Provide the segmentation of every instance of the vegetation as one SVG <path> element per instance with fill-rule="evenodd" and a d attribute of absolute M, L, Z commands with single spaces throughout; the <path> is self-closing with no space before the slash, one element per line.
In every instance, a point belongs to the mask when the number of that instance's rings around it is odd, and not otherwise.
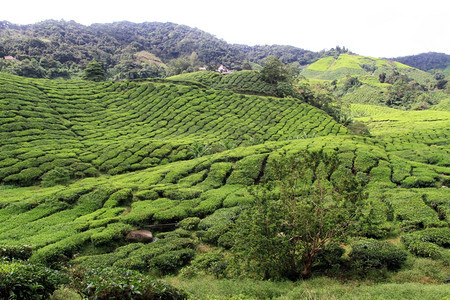
<path fill-rule="evenodd" d="M 402 63 L 419 69 L 425 71 L 429 71 L 434 69 L 438 69 L 445 70 L 450 64 L 450 55 L 445 54 L 443 53 L 429 52 L 427 53 L 421 53 L 423 54 L 394 58 L 393 60 L 397 61 Z"/>
<path fill-rule="evenodd" d="M 433 74 L 422 71 L 397 62 L 348 54 L 341 54 L 337 57 L 329 57 L 320 59 L 301 72 L 301 75 L 310 80 L 320 80 L 320 85 L 335 97 L 346 103 L 371 104 L 380 105 L 410 110 L 421 110 L 433 107 L 448 98 L 450 94 L 446 90 L 447 80 L 442 72 Z"/>
<path fill-rule="evenodd" d="M 64 58 L 55 54 L 66 39 L 76 38 L 74 32 L 103 30 L 107 25 L 84 27 L 72 22 L 50 22 L 55 28 L 2 24 L 0 35 L 9 32 L 36 33 L 37 38 L 21 48 L 19 36 L 2 39 L 2 50 L 16 49 L 19 61 L 3 60 L 1 65 L 13 73 L 36 77 L 52 77 L 46 72 L 67 69 L 66 78 L 84 71 L 95 78 L 61 80 L 35 79 L 0 72 L 0 293 L 2 298 L 105 299 L 116 297 L 127 299 L 253 299 L 348 298 L 415 299 L 447 297 L 444 283 L 449 271 L 449 241 L 448 218 L 450 211 L 447 187 L 450 183 L 448 85 L 441 85 L 442 75 L 426 73 L 399 63 L 351 54 L 347 49 L 337 47 L 325 58 L 309 66 L 298 77 L 299 65 L 316 59 L 295 48 L 279 46 L 230 46 L 181 25 L 113 23 L 110 36 L 116 36 L 116 46 L 109 48 L 111 39 L 96 39 L 87 52 L 69 52 L 76 56 L 47 69 L 40 55 Z M 245 70 L 224 74 L 209 71 L 191 72 L 165 78 L 141 79 L 154 76 L 162 77 L 190 70 L 221 55 L 222 51 L 206 54 L 219 45 L 242 50 Z M 159 42 L 160 52 L 153 54 L 139 32 L 156 37 L 171 35 L 175 38 Z M 138 80 L 105 81 L 98 66 L 106 66 L 108 78 L 142 78 Z M 209 51 L 194 53 L 198 41 L 209 41 Z M 38 43 L 46 31 L 54 33 L 51 40 Z M 165 44 L 180 52 L 166 57 Z M 121 53 L 125 60 L 107 60 Z M 81 50 L 85 36 L 79 35 L 78 42 Z M 264 60 L 266 52 L 278 57 Z"/>
<path fill-rule="evenodd" d="M 255 205 L 240 216 L 236 223 L 236 240 L 232 250 L 244 263 L 245 268 L 249 268 L 250 274 L 254 272 L 260 277 L 264 279 L 286 277 L 293 279 L 310 277 L 313 265 L 318 259 L 319 254 L 326 248 L 339 242 L 344 242 L 349 234 L 350 229 L 356 227 L 355 222 L 361 217 L 360 209 L 363 205 L 363 197 L 357 181 L 354 175 L 344 170 L 338 169 L 338 161 L 336 157 L 329 157 L 320 153 L 301 153 L 295 156 L 272 161 L 273 169 L 268 171 L 274 174 L 277 185 L 275 189 L 279 195 L 273 194 L 268 191 L 257 191 L 255 195 Z"/>
<path fill-rule="evenodd" d="M 327 55 L 328 51 L 314 52 L 290 46 L 249 46 L 229 44 L 201 30 L 178 24 L 151 22 L 137 24 L 129 22 L 117 22 L 109 24 L 96 24 L 85 26 L 72 21 L 60 21 L 48 20 L 34 24 L 25 26 L 12 24 L 6 21 L 0 22 L 0 57 L 11 56 L 14 60 L 0 60 L 0 71 L 35 78 L 72 78 L 81 77 L 85 68 L 91 61 L 96 60 L 105 68 L 108 78 L 117 79 L 131 79 L 167 76 L 196 71 L 200 67 L 206 67 L 212 71 L 222 64 L 234 70 L 248 69 L 250 62 L 255 67 L 262 64 L 265 57 L 277 56 L 285 63 L 293 63 L 297 66 L 305 65 Z"/>

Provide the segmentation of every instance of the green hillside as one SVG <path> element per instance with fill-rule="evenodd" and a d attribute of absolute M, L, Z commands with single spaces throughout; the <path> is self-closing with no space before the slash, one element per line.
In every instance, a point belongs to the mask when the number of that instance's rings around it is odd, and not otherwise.
<path fill-rule="evenodd" d="M 405 70 L 413 68 L 395 61 L 389 61 L 382 59 L 349 54 L 341 54 L 336 58 L 331 56 L 320 59 L 307 67 L 302 73 L 306 78 L 311 78 L 331 80 L 340 79 L 346 76 L 347 74 L 352 75 L 372 75 L 388 69 L 400 69 Z M 417 70 L 421 74 L 425 73 L 428 78 L 432 78 L 431 74 Z"/>
<path fill-rule="evenodd" d="M 354 119 L 367 125 L 371 135 L 356 136 L 324 112 L 297 99 L 252 95 L 269 93 L 255 71 L 243 71 L 223 76 L 216 73 L 204 72 L 180 75 L 169 79 L 96 83 L 78 80 L 62 81 L 26 78 L 0 73 L 0 247 L 12 248 L 27 245 L 32 248 L 30 262 L 59 268 L 70 263 L 82 268 L 115 267 L 138 271 L 156 277 L 177 274 L 210 278 L 225 276 L 233 243 L 232 229 L 240 214 L 255 202 L 255 195 L 249 188 L 274 180 L 273 168 L 281 154 L 297 154 L 304 150 L 338 155 L 339 167 L 328 176 L 329 184 L 335 184 L 346 174 L 355 175 L 367 194 L 361 207 L 363 219 L 369 220 L 359 230 L 358 236 L 392 241 L 408 254 L 408 269 L 401 273 L 380 273 L 381 278 L 392 276 L 394 283 L 417 282 L 417 277 L 434 284 L 442 281 L 448 269 L 450 200 L 447 187 L 450 183 L 450 114 L 448 110 L 407 111 L 365 104 L 353 104 L 350 109 Z M 312 68 L 356 69 L 361 61 L 345 54 L 339 62 L 321 63 Z M 149 229 L 156 238 L 153 242 L 132 240 L 128 235 L 131 231 Z M 412 276 L 421 270 L 415 263 L 434 265 L 435 272 Z M 337 259 L 345 261 L 353 242 L 349 241 Z M 322 272 L 319 266 L 313 266 L 318 273 Z"/>
<path fill-rule="evenodd" d="M 276 87 L 265 82 L 262 78 L 259 71 L 243 70 L 245 71 L 239 71 L 226 75 L 222 75 L 216 72 L 208 71 L 204 71 L 182 74 L 170 77 L 168 79 L 178 82 L 183 81 L 191 81 L 199 83 L 210 88 L 222 90 L 231 90 L 239 93 L 274 96 L 277 94 Z"/>
<path fill-rule="evenodd" d="M 131 79 L 169 76 L 186 72 L 192 72 L 206 66 L 210 70 L 215 70 L 221 63 L 234 70 L 241 70 L 245 62 L 252 64 L 256 69 L 265 58 L 273 55 L 278 57 L 285 63 L 308 64 L 327 54 L 329 52 L 314 52 L 291 46 L 279 45 L 250 46 L 230 44 L 202 30 L 179 24 L 155 22 L 135 23 L 125 21 L 106 24 L 97 23 L 87 26 L 72 21 L 50 20 L 28 25 L 17 25 L 2 19 L 0 26 L 0 71 L 33 78 L 80 78 L 82 71 L 93 59 L 101 63 L 109 79 Z M 3 60 L 6 55 L 16 59 Z"/>
<path fill-rule="evenodd" d="M 404 109 L 425 109 L 447 102 L 449 98 L 449 93 L 446 89 L 446 79 L 441 79 L 431 74 L 394 61 L 348 54 L 341 54 L 337 57 L 330 56 L 320 59 L 303 70 L 300 74 L 313 83 L 319 83 L 323 85 L 328 85 L 328 89 L 335 95 L 347 103 L 380 105 Z"/>
<path fill-rule="evenodd" d="M 287 140 L 300 135 L 318 136 L 343 134 L 347 130 L 320 110 L 294 100 L 243 95 L 221 90 L 204 89 L 192 86 L 146 82 L 107 82 L 96 84 L 79 81 L 53 81 L 33 80 L 2 74 L 1 101 L 2 116 L 0 128 L 1 140 L 0 182 L 28 185 L 38 182 L 43 175 L 57 167 L 65 168 L 73 179 L 102 173 L 115 174 L 191 158 L 197 155 L 191 146 L 194 142 L 212 148 L 218 152 L 226 141 L 235 146 L 267 141 Z"/>

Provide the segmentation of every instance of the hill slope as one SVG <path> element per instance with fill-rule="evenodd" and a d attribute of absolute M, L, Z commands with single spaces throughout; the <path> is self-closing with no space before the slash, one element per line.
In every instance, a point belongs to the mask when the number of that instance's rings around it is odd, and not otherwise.
<path fill-rule="evenodd" d="M 6 21 L 0 22 L 0 57 L 9 56 L 16 57 L 17 60 L 0 61 L 0 71 L 31 77 L 43 78 L 78 77 L 80 72 L 92 59 L 102 63 L 110 78 L 125 78 L 129 79 L 164 76 L 178 74 L 184 71 L 196 71 L 201 66 L 209 66 L 210 71 L 216 69 L 220 64 L 224 64 L 229 68 L 240 70 L 245 60 L 260 64 L 264 58 L 274 54 L 286 63 L 296 62 L 305 65 L 325 54 L 304 50 L 296 47 L 275 45 L 269 46 L 258 46 L 232 45 L 210 34 L 198 29 L 172 23 L 149 22 L 145 23 L 117 22 L 109 24 L 96 24 L 85 26 L 72 21 L 68 22 L 47 20 L 36 24 L 20 26 L 12 24 Z M 155 59 L 143 61 L 139 58 L 143 53 L 145 57 L 153 55 Z M 151 62 L 160 59 L 167 67 Z"/>
<path fill-rule="evenodd" d="M 272 179 L 271 167 L 275 158 L 284 153 L 298 153 L 305 150 L 338 154 L 340 166 L 330 177 L 330 181 L 338 180 L 343 171 L 353 174 L 360 180 L 369 196 L 362 208 L 366 217 L 370 212 L 371 220 L 362 231 L 361 235 L 378 238 L 404 238 L 406 248 L 419 255 L 423 255 L 416 247 L 427 247 L 433 250 L 433 254 L 448 258 L 448 219 L 450 208 L 447 186 L 450 182 L 450 157 L 449 153 L 450 111 L 406 111 L 371 105 L 351 105 L 354 116 L 368 125 L 373 135 L 365 137 L 351 135 L 322 111 L 293 99 L 246 95 L 202 87 L 188 80 L 192 76 L 200 81 L 208 72 L 188 76 L 168 83 L 148 82 L 111 82 L 57 81 L 25 78 L 0 73 L 0 125 L 1 147 L 0 171 L 2 182 L 0 189 L 0 245 L 30 245 L 34 249 L 30 261 L 56 267 L 60 264 L 71 262 L 87 268 L 112 266 L 142 271 L 160 276 L 176 272 L 206 252 L 214 255 L 231 247 L 230 228 L 240 213 L 255 200 L 248 188 Z M 151 242 L 130 240 L 127 234 L 136 229 L 151 229 L 157 238 Z"/>
<path fill-rule="evenodd" d="M 346 102 L 382 105 L 406 109 L 425 109 L 442 102 L 447 102 L 450 97 L 446 84 L 447 80 L 436 80 L 432 74 L 408 66 L 398 62 L 375 58 L 346 54 L 340 54 L 338 58 L 330 56 L 323 58 L 308 66 L 301 74 L 309 80 L 326 84 L 331 91 Z"/>
<path fill-rule="evenodd" d="M 450 55 L 444 53 L 428 52 L 429 53 L 424 53 L 416 55 L 392 58 L 392 60 L 397 61 L 402 63 L 424 71 L 429 71 L 434 69 L 438 69 L 443 70 L 450 68 Z M 449 76 L 449 74 L 446 75 Z"/>
<path fill-rule="evenodd" d="M 60 82 L 56 81 L 26 80 L 16 76 L 0 74 L 2 84 L 0 97 L 2 112 L 0 123 L 1 146 L 0 178 L 2 182 L 29 185 L 57 166 L 68 168 L 71 177 L 93 176 L 99 172 L 114 174 L 178 160 L 186 160 L 198 154 L 189 148 L 194 142 L 212 146 L 217 150 L 221 149 L 220 141 L 237 145 L 282 140 L 305 135 L 314 136 L 344 134 L 346 129 L 320 110 L 292 99 L 287 99 L 241 95 L 226 91 L 204 89 L 194 86 L 140 82 L 125 82 L 119 83 L 107 82 L 96 84 L 79 81 Z"/>

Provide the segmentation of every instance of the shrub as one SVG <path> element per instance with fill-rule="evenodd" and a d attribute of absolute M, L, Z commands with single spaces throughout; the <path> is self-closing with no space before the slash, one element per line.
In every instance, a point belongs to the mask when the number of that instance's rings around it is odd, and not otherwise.
<path fill-rule="evenodd" d="M 71 257 L 74 252 L 81 248 L 84 243 L 90 239 L 91 235 L 100 231 L 100 228 L 96 228 L 70 236 L 59 241 L 55 243 L 50 244 L 44 247 L 39 249 L 34 253 L 29 261 L 42 263 L 52 265 L 57 265 L 60 261 L 69 259 L 67 257 Z"/>
<path fill-rule="evenodd" d="M 327 270 L 334 270 L 338 269 L 342 265 L 344 261 L 342 257 L 345 251 L 344 249 L 337 245 L 326 245 L 328 246 L 319 253 L 317 259 L 317 263 L 313 266 L 314 270 L 326 271 Z"/>
<path fill-rule="evenodd" d="M 195 230 L 200 221 L 200 218 L 196 217 L 190 217 L 184 219 L 177 224 L 178 226 L 179 227 L 186 230 Z"/>
<path fill-rule="evenodd" d="M 129 204 L 132 198 L 132 191 L 130 188 L 126 188 L 118 191 L 112 194 L 106 202 L 104 203 L 104 207 L 114 207 Z"/>
<path fill-rule="evenodd" d="M 365 239 L 357 242 L 353 245 L 351 253 L 349 254 L 350 264 L 359 270 L 376 269 L 385 267 L 390 270 L 397 270 L 401 268 L 407 257 L 407 253 L 396 246 L 386 241 L 380 241 L 372 239 Z"/>
<path fill-rule="evenodd" d="M 138 200 L 155 200 L 159 198 L 159 196 L 157 192 L 153 190 L 141 190 L 143 191 L 136 192 L 134 195 L 134 197 Z"/>
<path fill-rule="evenodd" d="M 92 234 L 91 239 L 94 245 L 98 246 L 100 245 L 104 245 L 110 243 L 111 243 L 122 238 L 124 238 L 125 234 L 131 230 L 132 228 L 130 225 L 122 223 L 111 223 L 113 224 L 108 224 L 107 228 L 100 232 Z"/>
<path fill-rule="evenodd" d="M 182 299 L 187 299 L 187 294 L 182 290 L 175 288 L 160 280 L 152 280 L 148 277 L 143 275 L 139 272 L 112 267 L 107 268 L 91 269 L 86 270 L 80 269 L 75 270 L 73 285 L 78 292 L 90 298 L 97 299 L 171 299 L 175 300 Z"/>
<path fill-rule="evenodd" d="M 450 243 L 450 228 L 429 228 L 424 230 L 405 235 L 402 238 L 403 241 L 407 249 L 412 253 L 418 256 L 424 257 L 439 258 L 443 255 L 443 248 L 438 246 L 448 247 Z"/>
<path fill-rule="evenodd" d="M 18 261 L 12 262 L 0 262 L 0 299 L 40 299 L 49 297 L 57 288 L 61 284 L 67 281 L 67 278 L 60 272 L 44 267 Z"/>
<path fill-rule="evenodd" d="M 5 246 L 0 247 L 0 257 L 6 258 L 10 260 L 15 259 L 26 260 L 30 258 L 32 254 L 32 249 L 30 246 L 26 245 L 20 246 L 7 245 Z"/>
<path fill-rule="evenodd" d="M 195 250 L 191 249 L 181 249 L 179 250 L 166 252 L 151 259 L 150 263 L 150 267 L 157 269 L 161 274 L 167 274 L 174 273 L 182 267 L 188 264 L 195 255 Z"/>
<path fill-rule="evenodd" d="M 402 182 L 402 187 L 407 188 L 415 188 L 413 187 L 419 188 L 428 187 L 432 187 L 436 185 L 435 179 L 429 176 L 410 176 L 405 178 Z"/>
<path fill-rule="evenodd" d="M 48 187 L 60 184 L 65 184 L 69 182 L 70 178 L 70 171 L 62 167 L 55 167 L 55 168 L 49 171 L 42 176 L 41 180 L 41 185 L 45 187 Z"/>
<path fill-rule="evenodd" d="M 441 248 L 435 244 L 434 243 L 421 241 L 417 239 L 413 239 L 403 238 L 405 244 L 407 249 L 412 253 L 418 256 L 423 257 L 430 257 L 435 259 L 440 258 L 442 254 L 441 252 L 442 248 Z"/>
<path fill-rule="evenodd" d="M 444 228 L 428 228 L 421 231 L 416 231 L 413 235 L 417 236 L 420 240 L 434 243 L 440 246 L 447 248 L 450 246 L 450 228 L 446 227 L 442 227 Z"/>
<path fill-rule="evenodd" d="M 217 278 L 224 278 L 226 275 L 226 271 L 228 264 L 228 262 L 223 254 L 219 252 L 208 252 L 196 256 L 191 262 L 190 266 L 182 270 L 183 275 L 187 277 L 193 273 L 201 274 L 202 273 L 215 276 Z"/>
<path fill-rule="evenodd" d="M 202 220 L 199 224 L 199 229 L 202 230 L 198 232 L 200 239 L 208 243 L 216 244 L 219 238 L 227 232 L 229 231 L 232 225 L 238 216 L 242 208 L 236 207 L 230 208 L 224 208 L 216 210 L 214 213 Z"/>

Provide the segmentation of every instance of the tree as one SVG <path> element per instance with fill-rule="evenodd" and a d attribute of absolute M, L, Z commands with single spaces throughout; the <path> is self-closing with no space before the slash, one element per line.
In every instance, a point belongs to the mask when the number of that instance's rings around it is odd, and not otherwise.
<path fill-rule="evenodd" d="M 84 71 L 83 79 L 85 80 L 96 81 L 102 81 L 106 79 L 106 73 L 103 69 L 101 65 L 101 64 L 96 61 L 93 61 L 89 63 Z"/>
<path fill-rule="evenodd" d="M 274 180 L 263 188 L 259 188 L 254 191 L 255 204 L 242 213 L 236 223 L 235 231 L 235 243 L 232 250 L 236 257 L 236 268 L 255 274 L 264 279 L 287 277 L 294 279 L 310 277 L 313 265 L 321 251 L 344 241 L 357 227 L 356 225 L 362 215 L 361 203 L 365 198 L 360 184 L 351 171 L 339 165 L 337 155 L 327 155 L 321 152 L 309 153 L 304 151 L 293 156 L 282 156 L 271 161 L 268 173 Z"/>
<path fill-rule="evenodd" d="M 275 56 L 271 56 L 266 59 L 266 61 L 265 65 L 261 71 L 261 75 L 264 81 L 265 81 L 272 84 L 277 84 L 275 83 L 286 81 L 286 82 L 290 81 L 290 75 L 287 66 L 276 57 Z"/>

